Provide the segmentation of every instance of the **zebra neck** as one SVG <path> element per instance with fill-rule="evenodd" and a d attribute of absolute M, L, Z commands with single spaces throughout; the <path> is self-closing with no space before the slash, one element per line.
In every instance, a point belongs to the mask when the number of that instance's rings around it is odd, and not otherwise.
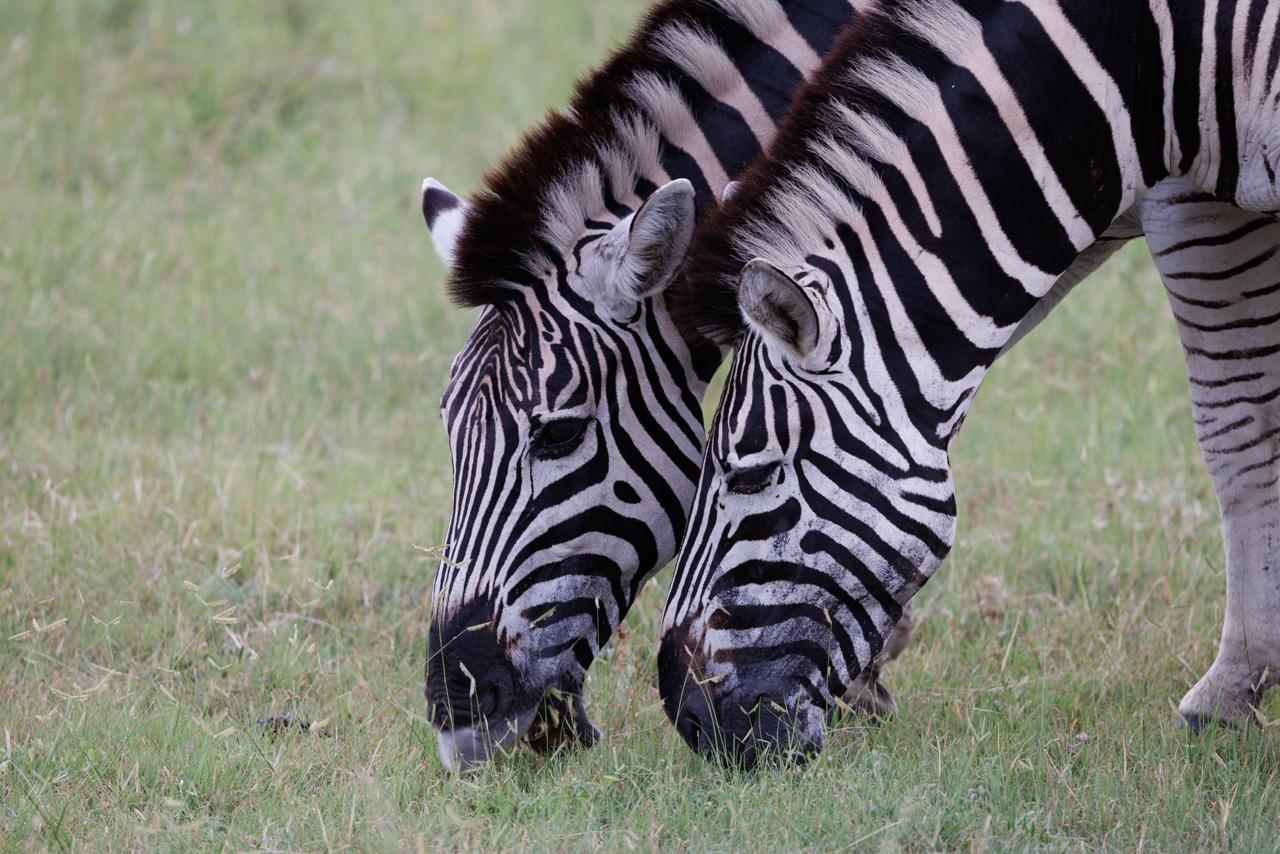
<path fill-rule="evenodd" d="M 868 44 L 847 43 L 850 88 L 833 87 L 833 98 L 817 114 L 820 121 L 843 125 L 787 167 L 804 192 L 784 192 L 771 212 L 778 226 L 766 232 L 770 242 L 802 250 L 805 263 L 825 269 L 841 298 L 845 325 L 873 333 L 885 374 L 893 378 L 905 411 L 924 435 L 944 446 L 953 439 L 982 380 L 993 363 L 1070 268 L 1144 191 L 1168 175 L 1171 131 L 1163 105 L 1169 100 L 1159 24 L 1142 2 L 1001 3 L 979 20 L 964 10 L 986 4 L 960 3 L 915 4 L 897 20 L 906 36 L 928 42 L 934 54 L 867 60 Z M 833 226 L 825 253 L 811 236 Z"/>

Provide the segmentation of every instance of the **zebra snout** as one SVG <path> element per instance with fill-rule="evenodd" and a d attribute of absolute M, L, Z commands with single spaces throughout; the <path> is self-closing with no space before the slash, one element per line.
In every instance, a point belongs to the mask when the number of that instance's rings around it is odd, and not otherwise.
<path fill-rule="evenodd" d="M 715 719 L 711 705 L 703 692 L 696 690 L 696 686 L 690 686 L 694 690 L 689 690 L 680 704 L 674 720 L 677 731 L 685 742 L 696 752 L 709 759 L 715 752 L 715 743 L 718 736 Z"/>
<path fill-rule="evenodd" d="M 738 670 L 733 689 L 724 690 L 725 681 L 706 675 L 705 663 L 681 632 L 672 632 L 665 635 L 659 653 L 659 686 L 666 713 L 684 742 L 700 756 L 749 771 L 763 761 L 804 762 L 821 752 L 824 736 L 824 714 L 804 690 L 807 684 L 800 679 L 772 680 L 753 679 L 745 669 Z"/>
<path fill-rule="evenodd" d="M 665 632 L 660 645 L 658 659 L 658 685 L 665 712 L 681 737 L 692 750 L 707 758 L 713 757 L 718 730 L 712 704 L 712 692 L 715 687 L 712 681 L 698 678 L 706 669 L 687 632 L 679 629 Z"/>
<path fill-rule="evenodd" d="M 498 728 L 502 724 L 531 713 L 537 699 L 524 683 L 523 675 L 512 662 L 511 653 L 493 628 L 491 619 L 468 611 L 433 625 L 429 635 L 426 675 L 426 696 L 432 721 L 439 730 L 453 730 L 470 727 Z"/>
<path fill-rule="evenodd" d="M 763 762 L 782 762 L 803 764 L 822 751 L 824 736 L 824 721 L 822 713 L 808 698 L 796 699 L 793 685 L 755 686 L 748 681 L 716 703 L 716 717 L 720 724 L 719 736 L 716 742 L 717 756 L 723 762 L 750 770 Z"/>

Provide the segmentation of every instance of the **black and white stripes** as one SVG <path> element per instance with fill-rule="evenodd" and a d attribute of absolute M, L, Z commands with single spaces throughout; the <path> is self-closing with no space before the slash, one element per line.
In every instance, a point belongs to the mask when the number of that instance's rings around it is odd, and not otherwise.
<path fill-rule="evenodd" d="M 700 400 L 721 356 L 717 346 L 687 344 L 670 319 L 663 296 L 687 245 L 696 218 L 769 141 L 791 97 L 856 8 L 849 0 L 668 0 L 650 12 L 630 44 L 578 89 L 568 111 L 553 115 L 534 130 L 468 206 L 432 180 L 424 185 L 424 213 L 451 272 L 451 290 L 457 301 L 482 308 L 476 329 L 454 364 L 442 408 L 452 450 L 455 490 L 444 561 L 435 581 L 425 689 L 446 764 L 481 761 L 529 730 L 536 747 L 595 737 L 578 700 L 586 669 L 610 637 L 646 580 L 674 555 L 684 527 L 704 442 Z"/>
<path fill-rule="evenodd" d="M 824 714 L 879 649 L 902 608 L 942 562 L 953 541 L 955 508 L 947 451 L 990 364 L 1061 296 L 1062 281 L 1110 250 L 1100 238 L 1131 235 L 1134 210 L 1150 233 L 1187 349 L 1201 439 L 1222 500 L 1228 556 L 1229 611 L 1218 661 L 1182 704 L 1188 721 L 1238 717 L 1261 689 L 1280 678 L 1280 459 L 1280 363 L 1280 278 L 1273 262 L 1280 235 L 1269 214 L 1280 206 L 1274 166 L 1280 155 L 1280 87 L 1270 55 L 1280 50 L 1275 0 L 1126 0 L 886 0 L 847 33 L 731 202 L 699 230 L 676 290 L 677 318 L 692 331 L 739 348 L 711 436 L 664 620 L 659 679 L 669 715 L 695 749 L 752 762 L 766 749 L 820 750 Z"/>

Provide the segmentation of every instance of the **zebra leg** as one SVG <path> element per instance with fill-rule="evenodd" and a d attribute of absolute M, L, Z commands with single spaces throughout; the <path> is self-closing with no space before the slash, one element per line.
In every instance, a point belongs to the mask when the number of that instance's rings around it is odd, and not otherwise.
<path fill-rule="evenodd" d="M 1227 604 L 1219 651 L 1211 668 L 1182 700 L 1179 712 L 1195 732 L 1211 721 L 1236 722 L 1246 718 L 1264 690 L 1280 681 L 1280 321 L 1280 224 L 1267 216 L 1249 213 L 1198 194 L 1183 182 L 1165 182 L 1143 203 L 1143 224 L 1170 298 L 1187 359 L 1197 434 L 1219 499 L 1226 552 Z"/>

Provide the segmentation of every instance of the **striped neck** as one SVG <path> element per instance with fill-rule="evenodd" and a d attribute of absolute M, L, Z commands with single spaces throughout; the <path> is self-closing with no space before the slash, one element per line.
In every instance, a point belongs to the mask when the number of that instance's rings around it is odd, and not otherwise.
<path fill-rule="evenodd" d="M 930 421 L 939 442 L 950 440 L 984 374 L 1059 278 L 1150 186 L 1185 171 L 1206 190 L 1256 210 L 1277 208 L 1275 176 L 1275 62 L 1280 60 L 1276 4 L 1262 0 L 1091 2 L 921 2 L 885 2 L 838 43 L 770 150 L 744 179 L 742 191 L 699 234 L 675 298 L 679 320 L 715 341 L 732 342 L 742 329 L 736 293 L 738 272 L 752 258 L 765 258 L 781 269 L 807 271 L 829 284 L 845 323 L 865 323 L 897 350 L 886 355 L 895 371 L 918 377 L 904 405 L 921 426 Z"/>

